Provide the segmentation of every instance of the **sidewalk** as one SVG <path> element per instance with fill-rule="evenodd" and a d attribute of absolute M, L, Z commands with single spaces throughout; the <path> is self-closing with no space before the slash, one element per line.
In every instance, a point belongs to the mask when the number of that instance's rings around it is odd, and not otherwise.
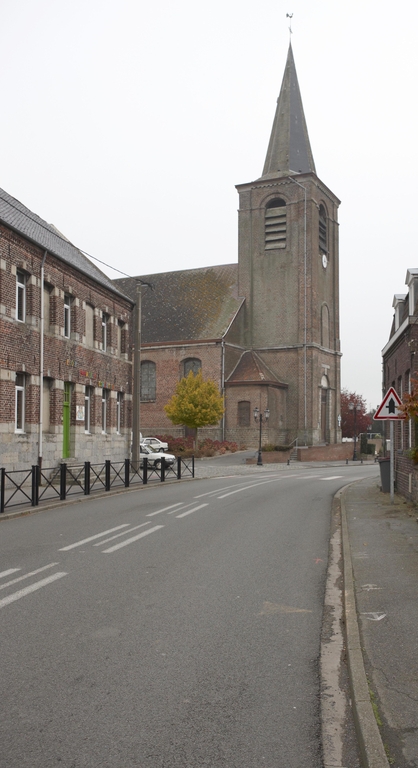
<path fill-rule="evenodd" d="M 383 768 L 390 765 L 394 768 L 418 768 L 418 510 L 396 494 L 394 504 L 390 505 L 390 495 L 380 492 L 380 479 L 376 477 L 353 483 L 344 490 L 341 496 L 342 530 L 344 569 L 345 615 L 347 634 L 347 651 L 353 697 L 353 703 L 360 743 L 363 747 L 364 763 L 368 768 Z"/>

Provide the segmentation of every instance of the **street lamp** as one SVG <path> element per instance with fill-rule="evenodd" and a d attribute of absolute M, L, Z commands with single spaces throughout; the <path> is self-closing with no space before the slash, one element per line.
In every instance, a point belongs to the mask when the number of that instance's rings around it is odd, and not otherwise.
<path fill-rule="evenodd" d="M 356 403 L 352 402 L 349 402 L 348 406 L 349 410 L 354 412 L 354 442 L 353 461 L 357 461 L 356 445 L 356 441 L 357 437 L 356 432 L 356 418 L 357 410 L 360 410 L 360 405 Z"/>
<path fill-rule="evenodd" d="M 254 416 L 255 422 L 259 421 L 259 445 L 257 463 L 258 466 L 262 466 L 262 455 L 261 448 L 262 430 L 263 414 L 259 411 L 258 407 L 255 407 L 254 412 Z M 267 407 L 264 412 L 264 421 L 268 421 L 270 415 L 270 411 Z"/>

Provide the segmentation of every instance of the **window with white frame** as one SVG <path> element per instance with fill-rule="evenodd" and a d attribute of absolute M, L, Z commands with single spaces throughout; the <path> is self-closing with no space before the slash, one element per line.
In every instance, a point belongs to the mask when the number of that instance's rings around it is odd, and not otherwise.
<path fill-rule="evenodd" d="M 107 433 L 110 425 L 109 422 L 109 390 L 103 388 L 102 393 L 102 433 Z"/>
<path fill-rule="evenodd" d="M 124 335 L 123 333 L 125 325 L 124 321 L 118 320 L 117 331 L 117 350 L 119 355 L 120 355 L 125 352 L 124 345 Z"/>
<path fill-rule="evenodd" d="M 25 322 L 26 316 L 26 274 L 21 270 L 16 270 L 16 319 L 21 322 Z"/>
<path fill-rule="evenodd" d="M 103 311 L 102 316 L 102 347 L 103 351 L 107 351 L 108 343 L 108 333 L 109 315 Z"/>
<path fill-rule="evenodd" d="M 87 346 L 92 348 L 94 345 L 94 309 L 92 305 L 86 303 L 85 310 L 85 340 Z"/>
<path fill-rule="evenodd" d="M 51 395 L 53 380 L 48 377 L 44 377 L 43 382 L 43 418 L 42 431 L 48 433 L 50 430 Z"/>
<path fill-rule="evenodd" d="M 25 375 L 22 373 L 17 373 L 15 381 L 15 431 L 21 433 L 25 432 Z"/>
<path fill-rule="evenodd" d="M 70 338 L 71 330 L 71 298 L 70 294 L 65 293 L 64 296 L 64 337 Z"/>
<path fill-rule="evenodd" d="M 122 420 L 123 414 L 123 393 L 118 391 L 117 396 L 116 406 L 117 410 L 116 412 L 117 430 L 117 434 L 121 434 L 123 422 Z"/>
<path fill-rule="evenodd" d="M 90 433 L 91 427 L 91 412 L 92 404 L 93 388 L 90 386 L 85 386 L 85 402 L 84 423 L 85 433 Z"/>

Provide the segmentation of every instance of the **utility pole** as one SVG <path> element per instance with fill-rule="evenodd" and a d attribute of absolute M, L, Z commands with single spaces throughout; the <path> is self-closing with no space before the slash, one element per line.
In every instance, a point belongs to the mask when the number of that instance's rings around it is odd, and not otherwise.
<path fill-rule="evenodd" d="M 137 281 L 136 290 L 135 320 L 134 327 L 134 350 L 133 391 L 132 436 L 132 462 L 136 470 L 139 466 L 140 458 L 140 364 L 141 342 L 141 281 Z"/>

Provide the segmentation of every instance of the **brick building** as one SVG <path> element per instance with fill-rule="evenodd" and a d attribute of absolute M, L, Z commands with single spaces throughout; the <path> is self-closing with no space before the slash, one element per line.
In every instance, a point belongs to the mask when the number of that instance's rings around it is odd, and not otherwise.
<path fill-rule="evenodd" d="M 418 269 L 411 268 L 407 270 L 405 282 L 408 288 L 408 292 L 404 294 L 395 294 L 393 301 L 394 314 L 389 339 L 382 351 L 383 365 L 383 389 L 384 393 L 392 386 L 402 400 L 405 393 L 411 392 L 411 381 L 418 378 Z M 412 460 L 408 456 L 410 449 L 418 445 L 418 436 L 415 429 L 416 425 L 412 420 L 394 421 L 394 442 L 395 476 L 397 488 L 402 494 L 411 499 L 418 500 L 418 481 Z M 385 424 L 386 436 L 389 439 L 389 425 Z"/>
<path fill-rule="evenodd" d="M 41 463 L 48 468 L 63 460 L 101 462 L 108 457 L 120 461 L 129 455 L 131 426 L 132 381 L 131 329 L 133 302 L 87 258 L 54 228 L 4 191 L 0 191 L 0 465 L 10 470 Z"/>
<path fill-rule="evenodd" d="M 203 376 L 216 380 L 225 398 L 225 415 L 222 423 L 208 431 L 212 436 L 254 445 L 258 430 L 253 418 L 254 407 L 270 410 L 270 418 L 263 428 L 263 441 L 288 444 L 295 440 L 308 445 L 341 442 L 338 420 L 340 405 L 339 275 L 338 250 L 338 199 L 317 176 L 309 140 L 292 51 L 290 46 L 263 172 L 258 180 L 237 186 L 239 197 L 239 235 L 238 264 L 149 275 L 140 278 L 153 286 L 142 290 L 141 423 L 144 433 L 176 432 L 162 410 L 181 376 L 201 367 Z M 114 281 L 116 285 L 134 299 L 136 288 L 133 277 Z"/>

